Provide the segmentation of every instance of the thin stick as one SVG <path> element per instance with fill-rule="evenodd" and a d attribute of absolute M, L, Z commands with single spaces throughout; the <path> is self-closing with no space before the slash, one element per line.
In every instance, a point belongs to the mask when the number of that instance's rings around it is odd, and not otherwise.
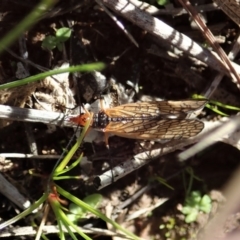
<path fill-rule="evenodd" d="M 163 22 L 147 13 L 141 10 L 130 2 L 126 0 L 102 0 L 103 3 L 111 9 L 116 12 L 143 29 L 147 31 L 151 34 L 156 36 L 160 40 L 168 41 L 169 43 L 188 54 L 196 58 L 205 63 L 212 68 L 225 74 L 229 76 L 229 72 L 220 59 L 212 52 L 202 47 L 198 44 L 193 41 L 188 37 L 172 28 Z M 236 64 L 232 63 L 237 72 L 240 73 L 240 67 Z"/>
<path fill-rule="evenodd" d="M 3 175 L 0 174 L 0 192 L 4 195 L 14 203 L 21 209 L 25 210 L 26 209 L 31 205 L 30 201 L 21 194 L 16 187 L 12 185 L 9 181 L 5 179 Z"/>
<path fill-rule="evenodd" d="M 109 16 L 117 25 L 124 33 L 133 43 L 136 47 L 140 47 L 139 46 L 137 42 L 134 38 L 124 26 L 109 10 L 104 6 L 100 0 L 95 0 L 104 10 Z"/>
<path fill-rule="evenodd" d="M 72 117 L 64 115 L 66 114 L 53 112 L 39 110 L 22 108 L 8 106 L 4 105 L 0 105 L 0 117 L 1 119 L 5 119 L 11 121 L 11 120 L 15 121 L 34 122 L 39 122 L 47 124 L 60 126 L 65 127 L 71 127 L 76 126 L 69 121 L 69 117 Z"/>
<path fill-rule="evenodd" d="M 219 85 L 225 74 L 219 73 L 214 79 L 211 84 L 205 91 L 202 95 L 203 95 L 208 99 L 210 99 L 213 94 Z M 236 42 L 235 42 L 233 47 L 231 51 L 229 52 L 228 57 L 230 60 L 234 60 L 238 53 L 239 53 L 240 49 L 240 35 L 239 35 Z"/>
<path fill-rule="evenodd" d="M 226 54 L 220 46 L 215 39 L 214 35 L 211 32 L 207 27 L 199 15 L 196 11 L 192 6 L 190 2 L 186 0 L 179 0 L 179 1 L 189 13 L 193 18 L 196 23 L 203 34 L 217 53 L 218 53 L 229 72 L 229 74 L 232 78 L 234 82 L 235 84 L 236 82 L 237 87 L 240 88 L 240 78 L 237 73 L 235 69 L 232 65 Z"/>

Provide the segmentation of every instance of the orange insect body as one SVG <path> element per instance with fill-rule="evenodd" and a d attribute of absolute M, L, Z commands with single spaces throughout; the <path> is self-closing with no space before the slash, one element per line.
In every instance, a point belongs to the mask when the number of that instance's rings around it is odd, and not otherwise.
<path fill-rule="evenodd" d="M 201 132 L 204 126 L 204 123 L 196 119 L 186 119 L 188 114 L 202 108 L 206 104 L 206 100 L 186 100 L 182 101 L 159 101 L 145 102 L 131 103 L 100 111 L 99 113 L 95 114 L 87 112 L 76 117 L 71 118 L 70 120 L 84 127 L 87 121 L 91 121 L 90 124 L 91 128 L 107 133 L 112 133 L 112 134 L 127 138 L 151 140 L 158 139 L 170 140 L 175 139 L 188 138 L 196 135 Z"/>

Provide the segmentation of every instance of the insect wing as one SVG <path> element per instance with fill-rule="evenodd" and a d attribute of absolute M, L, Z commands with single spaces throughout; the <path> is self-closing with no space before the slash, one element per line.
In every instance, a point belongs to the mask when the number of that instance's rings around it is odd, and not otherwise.
<path fill-rule="evenodd" d="M 151 120 L 134 120 L 130 122 L 112 122 L 108 124 L 104 131 L 108 133 L 112 133 L 116 135 L 128 138 L 151 140 L 157 139 L 169 140 L 189 138 L 194 136 L 201 132 L 204 127 L 204 123 L 195 119 L 189 119 L 157 120 L 153 119 Z"/>
<path fill-rule="evenodd" d="M 175 115 L 185 119 L 186 115 L 199 109 L 205 105 L 207 101 L 205 100 L 185 100 L 183 101 L 158 101 L 130 103 L 128 104 L 122 105 L 109 109 L 104 110 L 105 113 L 110 117 L 118 117 L 137 118 L 150 117 L 162 115 Z"/>
<path fill-rule="evenodd" d="M 166 106 L 161 106 L 162 111 L 168 113 L 168 110 L 170 113 L 174 113 L 183 112 L 187 114 L 195 111 L 203 107 L 207 102 L 207 100 L 184 100 L 180 101 L 166 101 L 167 108 Z"/>

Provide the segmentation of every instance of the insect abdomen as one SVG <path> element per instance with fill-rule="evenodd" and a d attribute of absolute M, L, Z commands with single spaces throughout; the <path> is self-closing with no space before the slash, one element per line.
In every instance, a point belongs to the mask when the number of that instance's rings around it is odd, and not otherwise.
<path fill-rule="evenodd" d="M 92 128 L 99 129 L 103 129 L 107 127 L 109 123 L 113 122 L 118 123 L 126 123 L 133 122 L 133 124 L 135 120 L 142 120 L 142 122 L 148 121 L 152 119 L 158 118 L 159 120 L 160 116 L 153 116 L 155 117 L 150 116 L 146 116 L 142 115 L 138 117 L 126 117 L 116 116 L 112 117 L 108 116 L 105 112 L 101 111 L 101 112 L 94 114 L 93 117 Z"/>
<path fill-rule="evenodd" d="M 107 114 L 103 112 L 100 112 L 96 114 L 95 113 L 93 117 L 92 128 L 99 129 L 103 129 L 107 127 L 110 122 L 114 122 L 133 121 L 124 117 L 109 117 Z"/>

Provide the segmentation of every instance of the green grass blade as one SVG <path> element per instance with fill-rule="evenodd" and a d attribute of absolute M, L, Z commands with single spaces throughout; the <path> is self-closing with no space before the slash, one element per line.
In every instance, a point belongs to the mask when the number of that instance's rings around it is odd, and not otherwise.
<path fill-rule="evenodd" d="M 20 36 L 24 33 L 24 31 L 28 29 L 35 24 L 46 11 L 53 6 L 56 2 L 55 0 L 42 0 L 30 13 L 30 14 L 25 17 L 20 23 L 16 25 L 16 27 L 11 30 L 10 33 L 9 33 L 0 40 L 0 53 L 8 46 L 12 43 Z"/>
<path fill-rule="evenodd" d="M 60 74 L 68 72 L 78 72 L 78 71 L 82 72 L 86 72 L 96 70 L 101 70 L 104 68 L 104 64 L 102 63 L 93 63 L 89 64 L 86 64 L 74 66 L 68 68 L 60 69 L 56 69 L 52 70 L 42 73 L 23 79 L 8 83 L 0 85 L 0 90 L 5 89 L 7 89 L 17 87 L 34 82 L 40 80 L 41 80 L 49 76 Z"/>
<path fill-rule="evenodd" d="M 114 221 L 105 216 L 105 215 L 98 210 L 93 208 L 89 205 L 76 197 L 72 195 L 57 185 L 56 184 L 57 190 L 57 192 L 71 201 L 77 205 L 81 207 L 87 211 L 92 213 L 106 222 L 110 223 L 113 226 L 117 229 L 124 233 L 128 236 L 131 237 L 136 240 L 140 240 L 141 239 L 134 234 L 130 232 L 118 224 Z"/>

